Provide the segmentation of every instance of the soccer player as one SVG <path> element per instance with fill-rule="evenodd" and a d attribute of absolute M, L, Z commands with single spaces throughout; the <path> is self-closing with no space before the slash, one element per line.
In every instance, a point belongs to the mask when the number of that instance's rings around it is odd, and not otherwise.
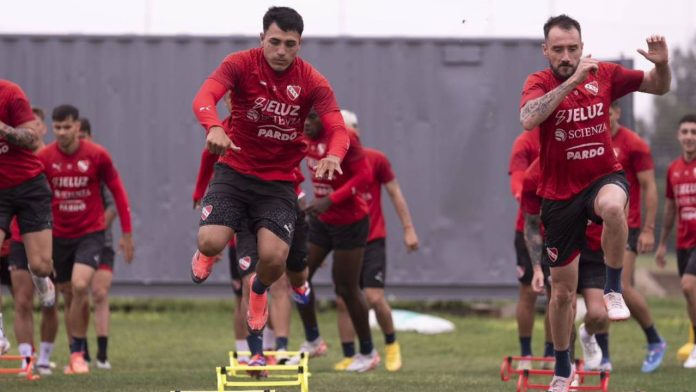
<path fill-rule="evenodd" d="M 647 353 L 643 362 L 641 370 L 645 373 L 653 372 L 660 366 L 666 351 L 667 344 L 660 336 L 653 322 L 650 311 L 644 297 L 633 285 L 636 258 L 638 253 L 652 252 L 654 248 L 654 237 L 655 218 L 658 201 L 653 162 L 649 146 L 636 134 L 631 130 L 619 124 L 621 110 L 618 101 L 614 101 L 609 109 L 613 151 L 624 170 L 630 186 L 629 195 L 628 230 L 628 241 L 623 263 L 622 280 L 623 295 L 632 316 L 638 323 L 644 331 L 647 341 Z M 645 220 L 641 229 L 641 200 L 645 200 Z"/>
<path fill-rule="evenodd" d="M 33 310 L 34 286 L 30 272 L 26 250 L 20 234 L 20 230 L 15 218 L 11 224 L 12 237 L 8 259 L 10 276 L 13 283 L 12 289 L 15 307 L 14 329 L 20 355 L 27 357 L 32 355 L 34 350 L 34 329 Z M 58 316 L 55 302 L 49 306 L 41 306 L 42 315 L 40 330 L 41 341 L 39 348 L 39 356 L 36 366 L 36 371 L 43 376 L 52 374 L 50 359 L 58 329 Z M 45 115 L 41 108 L 32 108 L 37 126 L 36 128 L 40 136 L 40 140 L 37 147 L 37 151 L 44 147 L 43 137 L 46 133 L 47 128 L 44 121 Z"/>
<path fill-rule="evenodd" d="M 314 198 L 305 211 L 309 214 L 309 234 L 308 275 L 310 281 L 316 271 L 329 253 L 333 251 L 332 277 L 336 295 L 342 299 L 348 311 L 359 340 L 359 352 L 345 370 L 355 372 L 363 372 L 374 369 L 380 363 L 380 358 L 373 345 L 368 317 L 368 307 L 360 287 L 361 272 L 365 248 L 369 232 L 369 218 L 367 204 L 361 196 L 360 191 L 367 188 L 372 174 L 358 137 L 354 131 L 350 131 L 350 146 L 344 162 L 344 173 L 332 179 L 324 179 L 314 175 L 312 179 L 314 191 Z M 311 141 L 307 157 L 307 166 L 313 175 L 317 170 L 318 162 L 327 155 L 326 147 L 329 135 L 324 128 L 316 112 L 311 112 L 306 121 L 304 133 Z M 312 342 L 312 336 L 307 332 L 315 330 L 318 337 L 318 327 L 313 303 L 306 307 L 299 306 L 308 342 Z"/>
<path fill-rule="evenodd" d="M 26 248 L 29 267 L 34 284 L 37 288 L 43 305 L 50 306 L 55 302 L 55 290 L 53 284 L 48 277 L 53 270 L 51 224 L 52 220 L 50 204 L 51 196 L 41 162 L 33 152 L 40 146 L 41 138 L 36 119 L 26 96 L 19 86 L 7 80 L 0 79 L 0 244 L 9 236 L 9 229 L 12 218 L 17 217 L 21 236 Z"/>
<path fill-rule="evenodd" d="M 515 230 L 514 245 L 516 253 L 517 265 L 517 272 L 519 284 L 519 299 L 517 304 L 516 315 L 521 356 L 532 356 L 532 336 L 535 314 L 535 307 L 538 293 L 532 288 L 531 284 L 533 273 L 533 268 L 524 237 L 524 219 L 521 207 L 519 207 Z M 509 166 L 510 183 L 513 196 L 518 203 L 520 203 L 525 172 L 534 160 L 538 157 L 540 148 L 539 131 L 536 127 L 533 131 L 521 133 L 514 141 L 511 154 Z M 553 357 L 553 344 L 551 340 L 551 334 L 547 315 L 545 319 L 545 334 L 544 357 Z M 531 368 L 531 361 L 518 361 L 518 368 Z"/>
<path fill-rule="evenodd" d="M 372 172 L 369 185 L 361 195 L 368 205 L 370 225 L 361 274 L 361 287 L 370 308 L 374 309 L 379 324 L 385 338 L 385 368 L 389 371 L 398 371 L 402 366 L 400 346 L 396 339 L 391 307 L 385 297 L 384 291 L 386 280 L 386 227 L 381 204 L 381 190 L 384 185 L 400 220 L 404 231 L 403 241 L 408 253 L 417 250 L 419 242 L 407 203 L 388 159 L 384 153 L 375 149 L 363 148 L 364 153 Z M 352 362 L 355 352 L 355 332 L 345 304 L 341 297 L 337 297 L 338 327 L 342 344 L 344 359 L 334 366 L 334 370 L 345 370 Z M 341 110 L 346 125 L 358 131 L 357 117 L 353 112 Z"/>
<path fill-rule="evenodd" d="M 678 223 L 677 244 L 677 260 L 682 290 L 687 302 L 687 311 L 692 327 L 696 333 L 696 277 L 696 114 L 688 114 L 680 119 L 677 137 L 681 147 L 682 152 L 681 156 L 672 162 L 668 168 L 666 180 L 666 198 L 664 210 L 663 225 L 656 254 L 656 263 L 662 268 L 666 263 L 666 242 L 676 219 Z M 695 347 L 682 365 L 686 368 L 696 368 L 696 348 Z"/>
<path fill-rule="evenodd" d="M 544 199 L 541 216 L 546 230 L 544 257 L 551 263 L 552 295 L 550 305 L 550 316 L 555 355 L 555 375 L 551 383 L 551 391 L 567 391 L 573 378 L 568 349 L 573 297 L 577 284 L 577 259 L 585 233 L 585 222 L 589 219 L 603 224 L 602 244 L 607 266 L 605 300 L 610 320 L 624 320 L 631 316 L 621 294 L 621 268 L 628 233 L 625 210 L 628 199 L 628 184 L 612 151 L 609 118 L 609 106 L 614 100 L 634 91 L 663 94 L 669 91 L 671 74 L 668 63 L 668 49 L 664 37 L 652 36 L 647 39 L 648 51 L 638 50 L 644 57 L 656 65 L 650 72 L 629 70 L 615 64 L 600 62 L 589 55 L 584 57 L 579 23 L 565 14 L 548 19 L 544 27 L 543 52 L 550 65 L 548 69 L 531 74 L 525 82 L 520 105 L 520 121 L 525 129 L 530 130 L 540 126 L 542 180 L 537 193 Z"/>
<path fill-rule="evenodd" d="M 72 337 L 70 363 L 66 370 L 68 374 L 89 373 L 89 368 L 84 359 L 87 326 L 84 315 L 84 306 L 88 300 L 89 288 L 99 264 L 104 246 L 105 214 L 100 185 L 104 182 L 113 195 L 120 219 L 122 231 L 120 247 L 126 261 L 130 263 L 133 258 L 133 249 L 130 214 L 126 192 L 109 154 L 104 148 L 94 143 L 79 138 L 79 111 L 72 105 L 61 105 L 52 110 L 53 128 L 56 140 L 37 154 L 43 163 L 53 192 L 52 208 L 54 216 L 54 251 L 56 280 L 66 300 L 66 316 Z"/>
<path fill-rule="evenodd" d="M 4 285 L 11 288 L 11 281 L 8 266 L 8 259 L 10 243 L 10 239 L 6 239 L 0 246 L 0 285 Z M 4 333 L 4 328 L 2 312 L 2 298 L 0 294 L 0 355 L 2 355 L 9 351 L 11 345 Z"/>
<path fill-rule="evenodd" d="M 222 251 L 235 232 L 247 227 L 257 238 L 259 261 L 252 282 L 246 322 L 251 333 L 260 333 L 264 328 L 268 315 L 266 290 L 283 275 L 297 216 L 297 197 L 294 189 L 295 169 L 307 152 L 308 142 L 302 131 L 305 118 L 311 107 L 316 108 L 327 131 L 326 157 L 317 164 L 316 176 L 332 178 L 341 173 L 340 163 L 348 148 L 348 136 L 333 92 L 327 80 L 308 63 L 297 56 L 301 43 L 303 19 L 295 10 L 287 7 L 272 7 L 264 14 L 261 47 L 230 54 L 202 85 L 193 102 L 193 110 L 207 134 L 206 143 L 211 152 L 221 155 L 208 191 L 202 202 L 202 212 L 198 236 L 198 250 L 192 259 L 191 272 L 193 282 L 201 283 L 209 276 L 216 256 Z M 218 117 L 215 105 L 227 91 L 232 91 L 232 128 L 227 130 Z M 260 345 L 249 348 L 253 354 L 249 365 L 265 365 Z M 293 275 L 288 270 L 288 278 L 293 282 Z"/>

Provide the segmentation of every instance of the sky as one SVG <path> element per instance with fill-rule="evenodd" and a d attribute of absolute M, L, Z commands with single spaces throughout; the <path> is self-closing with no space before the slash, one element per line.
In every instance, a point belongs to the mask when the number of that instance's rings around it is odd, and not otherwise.
<path fill-rule="evenodd" d="M 637 48 L 646 47 L 645 38 L 652 34 L 664 35 L 670 47 L 686 47 L 696 36 L 696 1 L 692 0 L 573 0 L 402 0 L 287 0 L 283 2 L 260 0 L 121 0 L 111 1 L 89 0 L 0 0 L 2 15 L 0 34 L 89 34 L 212 35 L 258 35 L 261 29 L 261 18 L 266 9 L 273 5 L 286 5 L 296 9 L 304 16 L 305 36 L 407 37 L 445 37 L 454 38 L 493 37 L 542 38 L 542 24 L 549 16 L 566 13 L 580 21 L 583 30 L 584 52 L 598 58 L 632 58 L 637 69 L 649 69 L 652 65 L 635 52 Z M 636 99 L 636 114 L 641 118 L 650 114 L 652 98 L 639 93 Z"/>

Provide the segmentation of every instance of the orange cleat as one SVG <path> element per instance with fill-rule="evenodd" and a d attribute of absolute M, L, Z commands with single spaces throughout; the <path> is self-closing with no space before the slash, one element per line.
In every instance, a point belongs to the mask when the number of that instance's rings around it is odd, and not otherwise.
<path fill-rule="evenodd" d="M 213 266 L 216 260 L 216 257 L 209 257 L 204 255 L 197 250 L 194 254 L 192 259 L 191 268 L 191 277 L 193 282 L 199 284 L 203 283 L 209 276 L 211 274 Z"/>
<path fill-rule="evenodd" d="M 84 359 L 84 352 L 76 352 L 71 354 L 68 367 L 67 365 L 64 372 L 66 374 L 85 374 L 89 373 L 89 366 Z"/>
<path fill-rule="evenodd" d="M 268 317 L 267 294 L 268 293 L 258 294 L 252 290 L 250 290 L 250 294 L 247 315 L 247 322 L 248 328 L 251 333 L 261 333 L 266 325 Z M 252 287 L 255 280 L 257 278 L 255 273 L 250 280 Z"/>

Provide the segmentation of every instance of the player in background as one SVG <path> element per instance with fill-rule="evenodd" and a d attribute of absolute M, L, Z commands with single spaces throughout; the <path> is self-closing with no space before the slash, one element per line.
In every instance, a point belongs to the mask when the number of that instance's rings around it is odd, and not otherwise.
<path fill-rule="evenodd" d="M 610 320 L 625 320 L 631 316 L 621 293 L 621 273 L 628 232 L 625 209 L 628 202 L 628 184 L 612 151 L 609 116 L 609 107 L 613 101 L 631 92 L 638 91 L 663 95 L 670 90 L 671 73 L 668 62 L 668 49 L 664 37 L 652 36 L 647 39 L 648 51 L 639 49 L 640 53 L 656 66 L 649 72 L 626 69 L 616 64 L 600 62 L 589 55 L 584 57 L 580 23 L 566 15 L 549 18 L 544 27 L 543 53 L 550 63 L 549 68 L 530 75 L 523 88 L 520 106 L 520 121 L 526 130 L 540 127 L 541 155 L 541 183 L 537 192 L 543 199 L 541 216 L 546 230 L 544 257 L 550 262 L 552 279 L 552 294 L 550 306 L 550 317 L 556 362 L 550 391 L 567 391 L 573 378 L 569 352 L 569 338 L 573 300 L 577 283 L 577 257 L 580 252 L 585 233 L 585 222 L 589 219 L 603 224 L 602 246 L 607 266 L 605 300 Z"/>
<path fill-rule="evenodd" d="M 361 194 L 368 206 L 370 225 L 361 274 L 361 286 L 369 307 L 375 311 L 376 317 L 385 338 L 385 368 L 389 371 L 398 371 L 402 366 L 402 360 L 400 346 L 396 339 L 391 307 L 385 297 L 386 271 L 386 223 L 382 212 L 381 197 L 382 185 L 386 189 L 403 227 L 403 241 L 408 253 L 418 249 L 419 242 L 407 203 L 388 159 L 383 152 L 371 148 L 364 148 L 364 153 L 372 172 L 369 185 Z M 343 371 L 352 363 L 355 352 L 355 332 L 345 304 L 341 297 L 337 297 L 337 320 L 344 358 L 334 366 L 335 370 Z M 346 125 L 359 133 L 357 117 L 352 111 L 341 110 Z"/>
<path fill-rule="evenodd" d="M 696 114 L 688 114 L 680 119 L 677 136 L 682 152 L 681 156 L 673 161 L 668 168 L 666 179 L 666 196 L 663 219 L 663 225 L 656 254 L 656 261 L 658 266 L 662 267 L 666 266 L 667 240 L 676 220 L 677 223 L 677 261 L 682 291 L 686 299 L 687 313 L 691 321 L 692 327 L 696 333 L 696 290 Z M 696 348 L 694 347 L 682 366 L 686 368 L 696 368 Z"/>
<path fill-rule="evenodd" d="M 66 370 L 67 374 L 80 374 L 90 372 L 84 357 L 87 327 L 84 315 L 85 304 L 89 299 L 89 289 L 101 258 L 104 246 L 104 232 L 106 228 L 104 206 L 101 194 L 101 184 L 105 183 L 114 197 L 120 219 L 122 232 L 120 247 L 128 264 L 133 260 L 130 211 L 125 190 L 108 152 L 101 146 L 79 138 L 79 111 L 72 105 L 61 105 L 52 110 L 53 128 L 57 140 L 37 153 L 43 164 L 53 192 L 52 208 L 54 217 L 54 251 L 56 279 L 66 301 L 66 316 L 72 337 L 70 363 Z"/>

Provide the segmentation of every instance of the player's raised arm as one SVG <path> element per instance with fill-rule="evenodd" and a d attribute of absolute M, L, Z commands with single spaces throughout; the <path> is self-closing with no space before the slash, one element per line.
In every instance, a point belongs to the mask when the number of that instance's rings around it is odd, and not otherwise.
<path fill-rule="evenodd" d="M 669 92 L 671 83 L 671 71 L 669 65 L 669 55 L 667 43 L 663 36 L 654 35 L 647 38 L 648 51 L 641 49 L 636 50 L 644 57 L 655 65 L 653 69 L 645 73 L 643 80 L 640 86 L 639 91 L 652 94 L 663 95 Z"/>

